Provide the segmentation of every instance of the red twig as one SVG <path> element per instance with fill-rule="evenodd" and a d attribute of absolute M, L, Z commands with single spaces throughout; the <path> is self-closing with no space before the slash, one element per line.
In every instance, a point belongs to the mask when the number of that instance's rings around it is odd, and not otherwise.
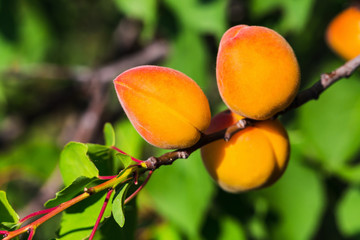
<path fill-rule="evenodd" d="M 33 229 L 29 229 L 29 233 L 28 240 L 32 240 L 34 236 L 35 232 L 35 230 Z"/>
<path fill-rule="evenodd" d="M 46 214 L 52 211 L 58 207 L 54 207 L 52 208 L 51 208 L 35 212 L 26 216 L 23 218 L 19 220 L 20 225 L 21 224 L 27 220 L 31 218 L 39 215 Z"/>
<path fill-rule="evenodd" d="M 8 235 L 9 232 L 4 230 L 0 230 L 0 235 L 4 235 L 4 236 Z"/>
<path fill-rule="evenodd" d="M 98 176 L 99 179 L 103 180 L 107 180 L 115 178 L 117 175 L 113 175 L 115 176 Z"/>
<path fill-rule="evenodd" d="M 118 148 L 114 146 L 111 146 L 111 148 L 123 154 L 130 156 L 130 158 L 134 161 L 138 163 L 141 163 L 143 161 L 138 159 L 137 159 L 129 155 L 123 151 Z"/>
<path fill-rule="evenodd" d="M 112 194 L 114 189 L 112 188 L 108 190 L 106 197 L 104 201 L 103 205 L 96 222 L 89 238 L 89 240 L 92 240 L 94 237 L 97 229 L 103 216 L 105 211 L 110 198 Z"/>
<path fill-rule="evenodd" d="M 147 177 L 146 178 L 142 185 L 134 192 L 127 198 L 125 199 L 124 204 L 126 204 L 134 198 L 138 193 L 146 184 L 149 180 L 153 172 L 154 171 L 150 170 Z"/>
<path fill-rule="evenodd" d="M 102 183 L 98 185 L 85 190 L 85 188 L 83 193 L 68 201 L 61 204 L 53 210 L 35 221 L 19 229 L 12 231 L 7 232 L 3 239 L 4 240 L 9 240 L 22 234 L 26 232 L 30 229 L 35 229 L 45 222 L 61 212 L 72 206 L 77 203 L 82 201 L 92 195 L 102 191 L 106 189 L 113 188 L 119 184 L 125 182 L 128 177 L 133 175 L 134 168 L 127 168 L 122 174 L 115 178 L 111 179 L 106 182 Z"/>

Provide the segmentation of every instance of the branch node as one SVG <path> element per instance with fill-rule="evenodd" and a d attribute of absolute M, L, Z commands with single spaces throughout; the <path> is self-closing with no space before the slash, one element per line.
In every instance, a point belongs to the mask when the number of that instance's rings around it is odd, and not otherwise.
<path fill-rule="evenodd" d="M 236 123 L 229 127 L 227 129 L 224 136 L 224 140 L 227 142 L 229 141 L 234 134 L 246 128 L 247 126 L 252 125 L 251 121 L 248 119 L 241 119 Z"/>
<path fill-rule="evenodd" d="M 146 163 L 147 169 L 154 171 L 157 167 L 157 165 L 158 161 L 156 157 L 152 156 L 150 157 L 146 160 Z"/>
<path fill-rule="evenodd" d="M 322 86 L 325 88 L 327 87 L 332 80 L 336 75 L 336 71 L 333 71 L 329 73 L 325 73 L 321 74 L 321 78 L 320 76 Z"/>
<path fill-rule="evenodd" d="M 92 195 L 94 192 L 92 188 L 89 188 L 85 187 L 84 190 L 84 192 L 90 194 L 88 195 Z"/>
<path fill-rule="evenodd" d="M 184 151 L 179 151 L 178 154 L 178 158 L 187 159 L 190 155 L 188 152 Z"/>

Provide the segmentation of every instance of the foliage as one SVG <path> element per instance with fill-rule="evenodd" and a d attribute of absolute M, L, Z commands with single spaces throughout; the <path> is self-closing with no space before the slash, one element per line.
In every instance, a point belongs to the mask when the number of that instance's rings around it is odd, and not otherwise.
<path fill-rule="evenodd" d="M 165 40 L 169 46 L 167 58 L 155 63 L 182 71 L 196 81 L 208 96 L 213 115 L 224 108 L 215 85 L 215 61 L 218 42 L 223 32 L 230 26 L 238 24 L 261 25 L 278 30 L 292 45 L 301 65 L 302 89 L 319 79 L 320 73 L 329 72 L 344 63 L 325 46 L 323 34 L 329 20 L 350 3 L 343 1 L 306 0 L 296 1 L 274 0 L 269 1 L 191 0 L 178 1 L 174 0 L 100 1 L 90 4 L 85 1 L 14 1 L 0 1 L 0 190 L 0 231 L 18 228 L 17 221 L 28 213 L 23 211 L 46 182 L 50 181 L 59 164 L 64 186 L 56 186 L 44 207 L 53 207 L 83 193 L 83 189 L 103 183 L 98 177 L 115 175 L 134 163 L 129 157 L 119 153 L 110 146 L 114 146 L 139 159 L 162 155 L 163 151 L 150 147 L 131 126 L 120 108 L 110 81 L 106 86 L 107 101 L 96 127 L 90 130 L 93 137 L 81 143 L 74 136 L 82 115 L 92 98 L 90 80 L 79 78 L 99 66 L 132 56 L 156 41 Z M 345 239 L 357 239 L 360 233 L 359 214 L 360 150 L 360 97 L 360 77 L 357 71 L 348 79 L 344 79 L 323 93 L 320 98 L 284 115 L 281 119 L 288 129 L 292 151 L 289 166 L 283 177 L 275 184 L 267 189 L 236 195 L 224 192 L 215 185 L 204 170 L 198 151 L 186 160 L 178 160 L 171 166 L 164 166 L 154 172 L 149 182 L 136 199 L 124 205 L 124 199 L 138 187 L 131 181 L 126 185 L 117 185 L 94 239 L 139 239 Z M 81 239 L 90 235 L 106 196 L 105 190 L 67 209 L 58 220 L 48 221 L 37 230 L 35 239 Z M 108 124 L 104 127 L 105 137 L 100 133 L 105 122 L 112 122 L 114 129 Z M 31 209 L 32 213 L 42 209 Z"/>

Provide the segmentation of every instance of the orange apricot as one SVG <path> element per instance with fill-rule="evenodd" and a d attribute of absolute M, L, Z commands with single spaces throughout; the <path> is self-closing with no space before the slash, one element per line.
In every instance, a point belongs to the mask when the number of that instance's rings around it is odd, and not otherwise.
<path fill-rule="evenodd" d="M 217 58 L 216 72 L 218 88 L 222 99 L 231 110 L 240 115 L 249 118 L 259 120 L 266 120 L 285 108 L 290 105 L 297 93 L 300 81 L 300 75 L 299 66 L 295 55 L 291 47 L 283 37 L 276 32 L 266 27 L 256 26 L 239 25 L 231 28 L 225 32 L 220 42 Z"/>
<path fill-rule="evenodd" d="M 349 7 L 343 11 L 333 19 L 330 23 L 327 28 L 326 35 L 326 39 L 328 44 L 332 50 L 346 60 L 354 58 L 360 54 L 360 9 L 357 7 Z"/>
<path fill-rule="evenodd" d="M 150 66 L 140 66 L 126 71 L 119 75 L 114 81 L 115 86 L 118 98 L 126 114 L 135 128 L 143 138 L 151 144 L 158 147 L 167 149 L 184 148 L 191 146 L 197 142 L 200 138 L 201 132 L 206 130 L 210 123 L 211 115 L 208 100 L 200 88 L 191 78 L 180 72 L 166 67 Z"/>
<path fill-rule="evenodd" d="M 225 191 L 237 193 L 268 186 L 278 180 L 285 170 L 288 162 L 290 148 L 287 133 L 279 120 L 266 120 L 254 124 L 237 133 L 227 143 L 223 140 L 218 140 L 207 145 L 201 148 L 201 153 L 204 165 L 211 176 L 218 184 Z M 228 127 L 243 118 L 230 111 L 225 111 L 215 116 L 212 120 L 209 128 L 205 133 L 212 133 Z"/>

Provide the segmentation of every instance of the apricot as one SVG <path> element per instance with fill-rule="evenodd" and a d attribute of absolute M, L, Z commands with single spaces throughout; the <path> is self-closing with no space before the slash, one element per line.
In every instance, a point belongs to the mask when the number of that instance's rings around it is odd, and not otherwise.
<path fill-rule="evenodd" d="M 343 11 L 333 19 L 330 23 L 327 28 L 326 35 L 326 39 L 328 44 L 332 50 L 343 58 L 349 60 L 355 57 L 360 54 L 360 9 L 357 7 L 349 7 Z"/>
<path fill-rule="evenodd" d="M 149 143 L 160 148 L 172 149 L 189 147 L 196 143 L 200 138 L 202 132 L 206 130 L 210 123 L 211 117 L 209 105 L 207 98 L 201 89 L 191 78 L 180 72 L 166 67 L 150 66 L 140 66 L 126 71 L 115 78 L 114 82 L 118 98 L 125 112 L 132 124 L 141 136 Z"/>
<path fill-rule="evenodd" d="M 237 133 L 227 143 L 223 140 L 218 140 L 207 145 L 201 148 L 201 153 L 204 165 L 211 176 L 218 184 L 225 191 L 237 193 L 268 186 L 278 180 L 285 170 L 288 162 L 290 150 L 288 136 L 286 131 L 279 120 L 266 120 L 254 124 Z M 243 118 L 230 111 L 225 111 L 215 116 L 212 120 L 209 128 L 205 133 L 212 133 L 228 127 Z"/>
<path fill-rule="evenodd" d="M 231 110 L 240 115 L 249 118 L 259 120 L 266 120 L 287 107 L 292 102 L 298 91 L 300 80 L 300 75 L 299 66 L 295 55 L 291 47 L 283 37 L 276 32 L 266 27 L 256 26 L 239 25 L 231 28 L 225 32 L 220 42 L 217 58 L 216 72 L 218 88 L 222 99 Z"/>

